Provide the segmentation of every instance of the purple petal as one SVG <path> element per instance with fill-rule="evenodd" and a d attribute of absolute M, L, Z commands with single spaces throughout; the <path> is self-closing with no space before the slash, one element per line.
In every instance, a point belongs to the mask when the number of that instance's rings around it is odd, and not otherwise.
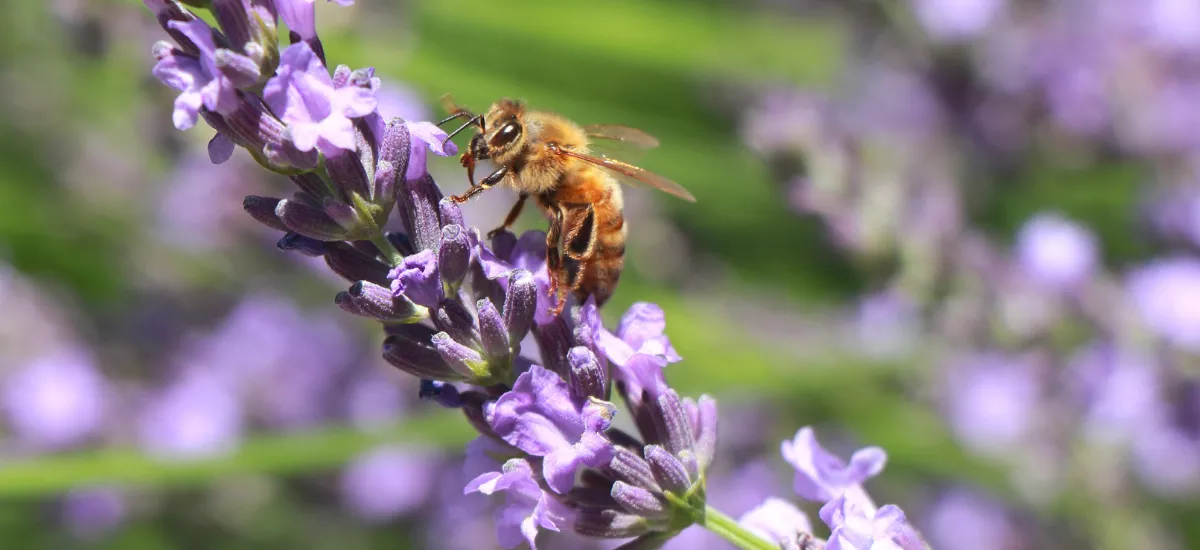
<path fill-rule="evenodd" d="M 411 180 L 419 179 L 427 173 L 426 162 L 427 151 L 431 151 L 441 156 L 449 156 L 457 154 L 458 150 L 456 145 L 451 141 L 446 141 L 447 133 L 432 123 L 422 121 L 420 122 L 406 122 L 410 135 L 413 139 L 410 155 L 410 159 L 406 173 L 406 179 Z"/>
<path fill-rule="evenodd" d="M 436 254 L 431 250 L 423 250 L 416 254 L 405 257 L 403 264 L 392 270 L 388 277 L 392 279 L 392 291 L 398 295 L 403 294 L 415 303 L 433 309 L 437 308 L 443 297 L 442 285 L 437 267 Z"/>
<path fill-rule="evenodd" d="M 789 502 L 778 498 L 769 498 L 763 503 L 742 515 L 738 521 L 743 527 L 768 541 L 775 542 L 786 541 L 795 542 L 799 533 L 811 533 L 812 529 L 809 520 L 805 514 Z"/>
<path fill-rule="evenodd" d="M 852 457 L 849 465 L 819 445 L 812 428 L 806 427 L 799 430 L 792 441 L 783 441 L 781 448 L 784 459 L 795 467 L 797 471 L 794 481 L 794 489 L 803 498 L 819 501 L 829 501 L 850 489 L 859 486 L 864 480 L 877 474 L 882 470 L 886 462 L 886 453 L 878 447 L 871 447 L 858 450 Z"/>
<path fill-rule="evenodd" d="M 618 327 L 617 336 L 629 344 L 632 348 L 637 349 L 646 341 L 663 336 L 666 327 L 664 311 L 655 304 L 644 302 L 637 302 L 630 307 L 623 316 Z"/>
<path fill-rule="evenodd" d="M 276 0 L 275 5 L 279 16 L 287 26 L 289 31 L 297 33 L 304 42 L 316 38 L 314 0 Z"/>
<path fill-rule="evenodd" d="M 233 154 L 236 145 L 222 134 L 216 134 L 208 143 L 207 149 L 210 160 L 213 164 L 221 164 L 227 161 Z"/>

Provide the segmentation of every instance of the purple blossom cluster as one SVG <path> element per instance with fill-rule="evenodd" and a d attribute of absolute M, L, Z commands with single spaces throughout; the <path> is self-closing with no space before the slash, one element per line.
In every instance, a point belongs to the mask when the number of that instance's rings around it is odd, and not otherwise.
<path fill-rule="evenodd" d="M 777 166 L 794 209 L 822 220 L 832 240 L 884 281 L 861 301 L 850 328 L 854 351 L 878 352 L 922 364 L 927 401 L 966 450 L 1006 467 L 1013 496 L 1005 507 L 966 488 L 952 489 L 931 509 L 927 531 L 937 547 L 1005 548 L 1038 546 L 1042 536 L 1062 542 L 1078 534 L 1015 520 L 1021 508 L 1043 509 L 1075 498 L 1090 502 L 1097 517 L 1114 517 L 1147 501 L 1192 499 L 1200 490 L 1200 395 L 1194 369 L 1200 325 L 1194 312 L 1200 271 L 1195 245 L 1196 149 L 1190 122 L 1198 115 L 1192 97 L 1197 26 L 1189 23 L 1190 2 L 1056 1 L 1035 4 L 997 1 L 948 2 L 913 0 L 910 12 L 895 9 L 893 22 L 915 21 L 920 26 L 886 25 L 879 42 L 900 48 L 863 47 L 836 97 L 802 90 L 771 90 L 745 115 L 743 129 L 746 143 Z M 1105 262 L 1103 243 L 1086 224 L 1050 208 L 1029 216 L 1008 244 L 971 220 L 971 209 L 991 191 L 988 171 L 1038 163 L 1025 156 L 1044 144 L 1069 165 L 1086 155 L 1123 159 L 1147 169 L 1143 204 L 1129 204 L 1129 211 L 1146 215 L 1140 236 L 1155 252 L 1130 265 L 1115 268 Z M 1172 549 L 1170 529 L 1145 515 L 1133 518 L 1117 545 Z M 950 527 L 943 518 L 962 516 L 981 526 L 977 538 Z M 1113 533 L 1090 532 L 1095 541 Z"/>
<path fill-rule="evenodd" d="M 696 523 L 742 548 L 922 549 L 927 547 L 896 506 L 876 507 L 860 484 L 881 470 L 886 456 L 876 447 L 858 452 L 847 465 L 819 446 L 808 428 L 783 445 L 784 457 L 797 469 L 795 489 L 804 498 L 824 503 L 820 516 L 832 531 L 827 541 L 815 537 L 805 515 L 785 500 L 771 499 L 746 514 L 740 524 L 709 505 L 706 478 L 717 451 L 717 405 L 711 397 L 683 398 L 666 383 L 666 367 L 682 359 L 667 337 L 664 310 L 646 302 L 630 307 L 613 333 L 604 327 L 592 300 L 551 315 L 544 233 L 497 233 L 487 243 L 426 171 L 426 154 L 453 155 L 457 149 L 435 125 L 382 116 L 376 95 L 381 83 L 371 69 L 329 68 L 314 26 L 312 0 L 212 0 L 216 30 L 174 0 L 146 0 L 174 42 L 155 45 L 155 76 L 178 91 L 173 120 L 183 130 L 202 119 L 218 132 L 209 145 L 210 159 L 221 164 L 240 147 L 266 169 L 288 176 L 299 189 L 287 198 L 247 196 L 243 208 L 261 224 L 284 233 L 277 246 L 317 259 L 352 284 L 334 300 L 341 310 L 383 324 L 382 359 L 420 380 L 420 398 L 459 410 L 480 435 L 466 447 L 464 492 L 495 496 L 495 537 L 503 547 L 536 546 L 539 531 L 560 531 L 597 539 L 630 539 L 623 548 L 657 548 Z M 430 460 L 409 449 L 383 448 L 364 456 L 347 470 L 343 483 L 363 517 L 385 518 L 417 505 L 434 487 L 387 475 Z M 336 361 L 346 351 L 324 344 L 286 361 L 299 395 L 279 394 L 283 423 L 303 425 L 310 415 L 287 406 L 312 401 L 303 391 L 332 383 L 318 373 L 309 378 L 296 363 Z M 204 395 L 195 401 L 221 402 L 214 392 L 245 373 L 237 353 L 229 369 L 183 369 L 180 392 Z M 220 429 L 200 426 L 191 435 L 207 443 L 219 439 Z M 280 18 L 287 24 L 291 44 L 281 50 L 275 26 Z M 615 395 L 624 406 L 628 427 L 619 426 Z M 146 421 L 152 426 L 173 416 L 166 408 Z M 211 414 L 188 422 L 222 421 Z M 273 350 L 245 349 L 244 354 L 269 353 Z"/>

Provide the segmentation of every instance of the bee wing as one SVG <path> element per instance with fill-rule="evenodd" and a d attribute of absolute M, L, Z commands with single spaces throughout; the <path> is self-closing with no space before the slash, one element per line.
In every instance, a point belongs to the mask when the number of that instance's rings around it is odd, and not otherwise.
<path fill-rule="evenodd" d="M 696 202 L 695 197 L 683 187 L 671 180 L 625 162 L 612 158 L 581 153 L 556 146 L 555 151 L 561 154 L 572 157 L 607 170 L 611 174 L 623 183 L 647 185 L 690 202 Z"/>
<path fill-rule="evenodd" d="M 589 125 L 583 127 L 589 141 L 589 149 L 594 155 L 615 159 L 619 159 L 627 163 L 638 163 L 647 150 L 657 147 L 660 143 L 657 139 L 643 131 L 631 127 L 616 125 Z"/>

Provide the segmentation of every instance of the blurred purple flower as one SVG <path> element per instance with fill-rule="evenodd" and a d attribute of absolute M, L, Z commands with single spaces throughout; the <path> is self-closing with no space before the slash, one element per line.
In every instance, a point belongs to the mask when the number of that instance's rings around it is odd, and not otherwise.
<path fill-rule="evenodd" d="M 167 85 L 181 92 L 175 102 L 173 121 L 177 129 L 184 130 L 194 127 L 202 107 L 218 114 L 231 114 L 241 101 L 232 81 L 218 70 L 214 56 L 217 50 L 213 40 L 213 29 L 201 19 L 194 19 L 186 22 L 170 21 L 168 27 L 182 34 L 199 48 L 199 59 L 161 43 L 156 48 L 158 61 L 153 70 L 153 75 Z"/>
<path fill-rule="evenodd" d="M 118 526 L 126 517 L 127 513 L 124 496 L 119 490 L 112 488 L 89 488 L 73 490 L 64 496 L 61 503 L 61 514 L 64 524 L 75 536 L 86 539 L 97 536 Z"/>
<path fill-rule="evenodd" d="M 60 448 L 77 444 L 95 434 L 104 421 L 109 384 L 97 368 L 88 352 L 81 349 L 64 349 L 35 359 L 8 375 L 3 384 L 3 408 L 12 431 L 21 441 L 38 448 Z"/>
<path fill-rule="evenodd" d="M 916 18 L 931 38 L 941 41 L 951 41 L 972 39 L 985 32 L 1005 7 L 1006 0 L 911 0 Z"/>
<path fill-rule="evenodd" d="M 975 494 L 960 490 L 953 490 L 941 496 L 928 514 L 928 527 L 924 530 L 931 540 L 933 548 L 968 548 L 976 550 L 1005 550 L 1028 547 L 1021 540 L 1020 533 L 1010 520 L 1004 508 L 992 501 Z"/>
<path fill-rule="evenodd" d="M 826 550 L 874 550 L 879 549 L 912 550 L 927 550 L 927 546 L 913 527 L 909 525 L 903 510 L 893 505 L 886 505 L 877 509 L 867 500 L 850 493 L 844 493 L 821 507 L 820 517 L 831 528 L 831 533 L 825 546 Z"/>
<path fill-rule="evenodd" d="M 532 550 L 536 550 L 535 538 L 540 527 L 557 532 L 570 525 L 573 513 L 552 494 L 542 490 L 534 479 L 532 470 L 526 460 L 514 459 L 506 462 L 501 472 L 488 472 L 477 477 L 466 486 L 465 493 L 479 492 L 490 495 L 501 491 L 505 493 L 505 503 L 495 511 L 496 536 L 500 545 L 506 548 L 513 548 L 526 541 Z"/>
<path fill-rule="evenodd" d="M 344 400 L 346 416 L 355 427 L 364 430 L 369 430 L 394 425 L 400 421 L 408 399 L 400 384 L 387 375 L 395 372 L 376 368 L 354 379 L 346 391 Z"/>
<path fill-rule="evenodd" d="M 788 501 L 777 498 L 769 498 L 760 505 L 741 516 L 738 521 L 743 527 L 762 538 L 769 541 L 781 543 L 781 548 L 788 548 L 783 543 L 795 543 L 801 534 L 811 534 L 812 530 L 808 517 L 801 511 Z"/>
<path fill-rule="evenodd" d="M 947 371 L 946 395 L 946 414 L 955 433 L 964 444 L 978 452 L 991 454 L 1013 451 L 1028 434 L 1038 413 L 1038 400 L 1041 389 L 1035 366 L 1027 360 L 1004 356 L 997 353 L 985 353 L 962 358 Z"/>
<path fill-rule="evenodd" d="M 263 99 L 288 127 L 296 147 L 301 151 L 311 151 L 314 147 L 328 157 L 336 156 L 343 150 L 354 150 L 355 138 L 351 118 L 363 117 L 375 111 L 376 103 L 372 89 L 351 85 L 336 89 L 326 68 L 306 42 L 297 42 L 284 50 L 275 76 L 268 81 L 263 91 Z"/>
<path fill-rule="evenodd" d="M 241 404 L 232 390 L 220 379 L 202 370 L 183 373 L 168 386 L 158 391 L 143 408 L 138 419 L 140 444 L 148 453 L 164 459 L 182 459 L 203 458 L 232 452 L 240 442 L 243 421 Z"/>
<path fill-rule="evenodd" d="M 1191 352 L 1200 352 L 1200 262 L 1190 257 L 1172 257 L 1156 260 L 1139 268 L 1128 276 L 1126 289 L 1134 305 L 1147 327 L 1168 342 Z"/>
<path fill-rule="evenodd" d="M 194 252 L 211 252 L 215 249 L 235 245 L 240 232 L 259 225 L 250 222 L 241 206 L 241 199 L 255 187 L 260 172 L 251 172 L 242 160 L 215 165 L 209 159 L 193 153 L 178 162 L 177 167 L 163 186 L 158 208 L 158 230 L 153 233 L 172 244 Z"/>
<path fill-rule="evenodd" d="M 853 318 L 853 340 L 849 343 L 852 349 L 873 357 L 894 357 L 911 351 L 917 343 L 922 331 L 919 305 L 897 292 L 880 292 L 863 297 L 859 302 Z"/>
<path fill-rule="evenodd" d="M 567 383 L 555 373 L 535 365 L 518 377 L 511 390 L 489 405 L 486 411 L 488 423 L 499 437 L 532 456 L 543 457 L 543 473 L 550 488 L 563 495 L 573 486 L 576 470 L 581 466 L 598 467 L 610 461 L 614 450 L 613 445 L 604 435 L 616 411 L 612 404 L 597 400 L 577 402 L 571 398 Z"/>
<path fill-rule="evenodd" d="M 812 428 L 804 427 L 799 430 L 791 441 L 784 441 L 781 446 L 782 457 L 797 470 L 794 479 L 794 489 L 802 498 L 822 502 L 827 502 L 848 491 L 862 492 L 861 483 L 882 471 L 887 459 L 886 453 L 879 447 L 869 447 L 858 450 L 852 456 L 849 464 L 822 447 L 816 439 Z"/>
<path fill-rule="evenodd" d="M 343 472 L 341 480 L 341 491 L 346 505 L 359 517 L 367 521 L 380 522 L 411 513 L 424 505 L 430 496 L 436 484 L 439 458 L 429 452 L 392 446 L 376 448 L 360 456 L 350 463 Z"/>
<path fill-rule="evenodd" d="M 1037 282 L 1055 290 L 1067 290 L 1087 280 L 1098 266 L 1098 244 L 1093 234 L 1085 227 L 1055 213 L 1041 213 L 1030 218 L 1017 234 L 1014 253 L 1019 266 L 1025 274 Z"/>

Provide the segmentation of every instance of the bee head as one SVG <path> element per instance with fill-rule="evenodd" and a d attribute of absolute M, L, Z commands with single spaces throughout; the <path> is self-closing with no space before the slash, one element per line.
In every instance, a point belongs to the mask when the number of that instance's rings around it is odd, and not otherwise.
<path fill-rule="evenodd" d="M 525 129 L 523 124 L 525 109 L 524 103 L 508 99 L 503 99 L 493 104 L 484 118 L 482 131 L 471 142 L 472 151 L 482 158 L 490 158 L 504 165 L 524 147 Z"/>

